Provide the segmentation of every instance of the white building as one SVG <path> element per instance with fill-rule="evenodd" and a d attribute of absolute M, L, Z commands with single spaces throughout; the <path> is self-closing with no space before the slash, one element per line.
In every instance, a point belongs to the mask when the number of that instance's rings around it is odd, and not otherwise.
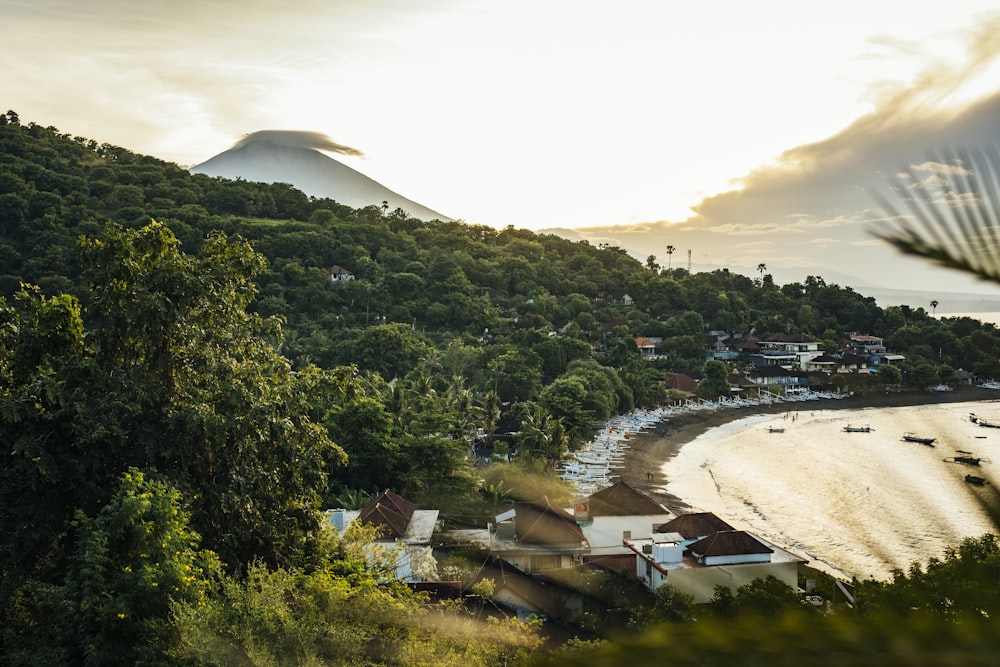
<path fill-rule="evenodd" d="M 679 516 L 648 536 L 636 539 L 624 537 L 623 541 L 636 555 L 636 574 L 652 591 L 667 583 L 677 590 L 692 596 L 697 604 L 710 601 L 717 586 L 725 586 L 735 593 L 738 588 L 756 579 L 774 576 L 794 590 L 798 587 L 798 566 L 807 560 L 746 531 L 736 530 L 711 513 L 699 513 Z"/>

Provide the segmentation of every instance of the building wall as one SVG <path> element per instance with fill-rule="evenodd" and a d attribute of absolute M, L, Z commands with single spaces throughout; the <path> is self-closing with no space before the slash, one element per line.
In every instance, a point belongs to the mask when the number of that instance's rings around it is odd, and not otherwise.
<path fill-rule="evenodd" d="M 623 535 L 625 531 L 631 531 L 631 536 L 635 538 L 648 535 L 657 527 L 670 521 L 673 517 L 669 514 L 654 515 L 595 516 L 589 525 L 585 523 L 581 525 L 584 535 L 591 547 L 593 553 L 599 553 L 613 547 L 613 552 L 620 553 L 632 553 L 623 543 Z"/>
<path fill-rule="evenodd" d="M 539 553 L 522 552 L 516 553 L 496 554 L 523 572 L 528 573 L 542 572 L 550 570 L 572 567 L 576 564 L 572 555 L 555 553 Z"/>
<path fill-rule="evenodd" d="M 735 593 L 738 588 L 758 578 L 764 578 L 770 575 L 776 577 L 794 590 L 798 587 L 797 565 L 794 561 L 786 563 L 766 563 L 716 566 L 696 568 L 685 568 L 670 570 L 666 582 L 678 590 L 691 595 L 696 603 L 706 603 L 714 596 L 714 590 L 717 585 L 725 586 Z"/>

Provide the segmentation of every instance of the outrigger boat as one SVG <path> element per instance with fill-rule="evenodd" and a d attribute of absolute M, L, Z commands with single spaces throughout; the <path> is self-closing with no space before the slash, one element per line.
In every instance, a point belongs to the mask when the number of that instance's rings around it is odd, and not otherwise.
<path fill-rule="evenodd" d="M 965 475 L 965 481 L 970 484 L 981 486 L 988 484 L 987 480 L 981 477 L 969 474 Z"/>
<path fill-rule="evenodd" d="M 969 418 L 971 422 L 977 424 L 982 427 L 995 428 L 1000 428 L 1000 422 L 995 422 L 986 420 L 979 417 L 975 413 L 970 413 Z"/>
<path fill-rule="evenodd" d="M 848 432 L 860 432 L 867 433 L 873 430 L 870 426 L 866 425 L 860 426 L 856 426 L 849 424 L 843 427 L 843 431 Z"/>
<path fill-rule="evenodd" d="M 982 463 L 990 463 L 991 459 L 980 457 L 976 457 L 969 455 L 963 455 L 961 456 L 948 457 L 944 459 L 947 462 L 961 463 L 964 464 L 978 467 Z"/>
<path fill-rule="evenodd" d="M 933 447 L 936 439 L 932 438 L 919 436 L 913 433 L 907 432 L 902 437 L 903 441 L 913 442 Z"/>

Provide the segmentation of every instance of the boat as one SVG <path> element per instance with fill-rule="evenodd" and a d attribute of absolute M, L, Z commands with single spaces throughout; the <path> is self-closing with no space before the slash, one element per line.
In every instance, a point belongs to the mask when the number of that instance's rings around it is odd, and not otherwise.
<path fill-rule="evenodd" d="M 981 486 L 988 484 L 988 481 L 981 477 L 969 474 L 965 475 L 965 481 L 970 484 Z"/>
<path fill-rule="evenodd" d="M 935 442 L 936 438 L 922 437 L 910 432 L 906 432 L 902 437 L 902 440 L 922 444 L 933 447 L 933 443 Z"/>
<path fill-rule="evenodd" d="M 981 418 L 974 413 L 970 413 L 969 418 L 972 423 L 975 423 L 982 427 L 995 428 L 1000 428 L 1000 422 L 989 421 Z"/>
<path fill-rule="evenodd" d="M 860 432 L 867 433 L 873 430 L 870 426 L 866 425 L 860 426 L 855 426 L 851 424 L 847 424 L 847 425 L 843 427 L 843 431 L 848 432 Z"/>
<path fill-rule="evenodd" d="M 981 457 L 977 457 L 969 455 L 962 455 L 960 456 L 948 457 L 944 459 L 947 462 L 961 463 L 967 465 L 978 466 L 982 463 L 991 463 L 990 459 Z"/>
<path fill-rule="evenodd" d="M 782 433 L 786 430 L 785 429 L 781 427 L 769 427 L 768 430 L 769 433 Z"/>

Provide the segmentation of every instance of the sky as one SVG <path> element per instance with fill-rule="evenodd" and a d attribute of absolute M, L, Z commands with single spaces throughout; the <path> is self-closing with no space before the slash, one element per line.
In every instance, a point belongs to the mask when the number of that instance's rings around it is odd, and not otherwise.
<path fill-rule="evenodd" d="M 643 0 L 603 3 L 562 0 L 302 0 L 298 2 L 186 0 L 144 4 L 122 0 L 0 0 L 0 104 L 32 122 L 192 167 L 224 151 L 250 133 L 271 129 L 319 133 L 337 159 L 425 206 L 473 224 L 571 232 L 592 242 L 609 242 L 667 265 L 755 267 L 764 262 L 772 272 L 844 269 L 844 282 L 940 287 L 1000 293 L 997 289 L 893 255 L 867 231 L 878 214 L 866 189 L 900 168 L 927 163 L 929 150 L 1000 140 L 1000 24 L 995 1 L 955 0 L 943 5 L 892 0 L 810 3 L 793 0 L 689 3 Z"/>

